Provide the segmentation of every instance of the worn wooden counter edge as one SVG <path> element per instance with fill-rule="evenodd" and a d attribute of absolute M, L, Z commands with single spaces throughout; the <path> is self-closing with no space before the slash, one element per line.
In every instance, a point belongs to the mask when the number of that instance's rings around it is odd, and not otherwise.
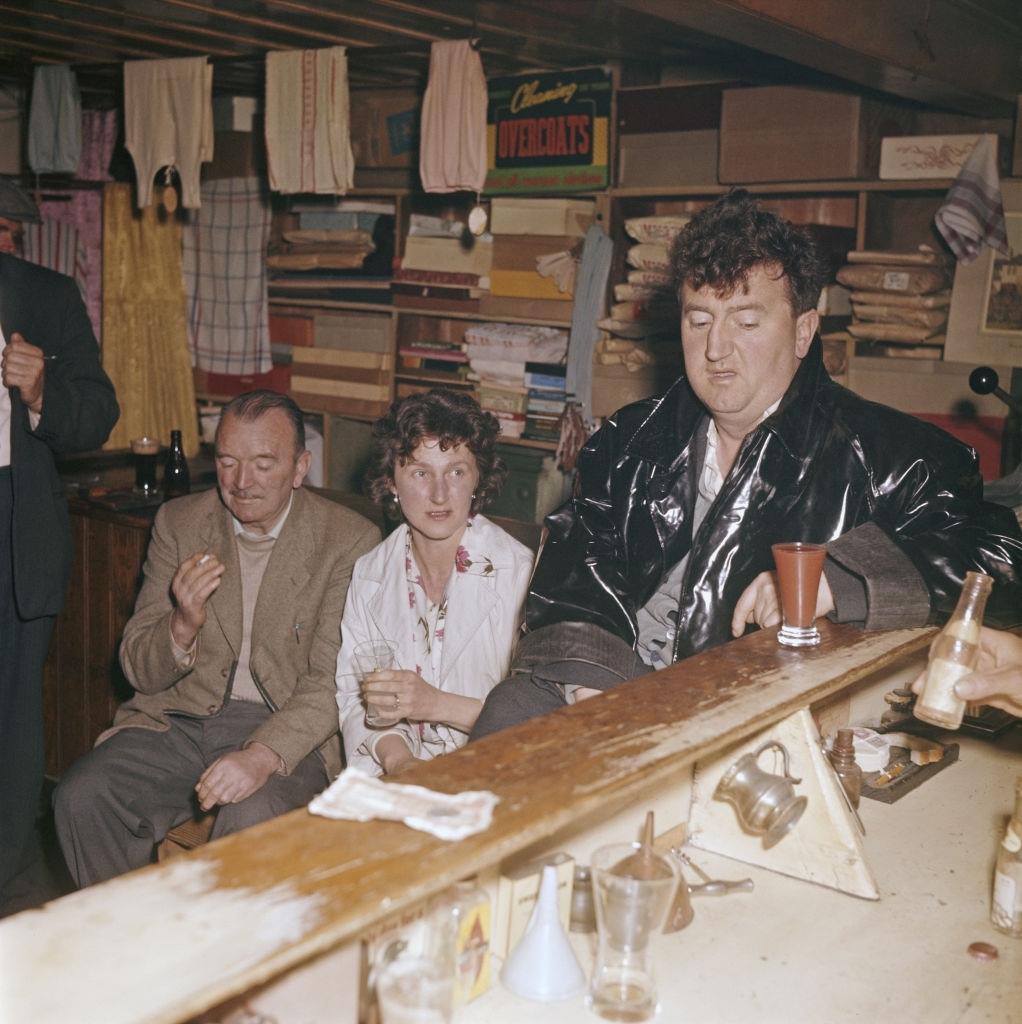
<path fill-rule="evenodd" d="M 68 897 L 0 924 L 0 952 L 15 976 L 41 978 L 58 936 L 79 935 L 74 953 L 86 978 L 90 959 L 99 965 L 114 956 L 120 978 L 151 976 L 150 959 L 164 965 L 178 919 L 195 941 L 172 996 L 154 992 L 148 1006 L 136 999 L 130 1020 L 180 1022 L 367 931 L 377 922 L 591 815 L 608 815 L 657 784 L 677 778 L 682 768 L 763 729 L 803 705 L 833 694 L 924 647 L 935 631 L 929 628 L 868 633 L 824 621 L 821 647 L 796 652 L 778 647 L 774 630 L 759 632 L 623 686 L 600 697 L 478 742 L 442 759 L 418 765 L 400 780 L 448 792 L 487 788 L 500 797 L 490 829 L 457 843 L 446 843 L 393 822 L 335 822 L 299 810 L 176 859 Z M 159 889 L 166 920 L 162 943 L 132 942 L 131 914 L 118 921 L 112 907 L 129 895 L 129 885 Z M 196 931 L 212 942 L 222 927 L 222 900 L 227 893 L 239 899 L 254 897 L 248 929 L 227 939 L 235 945 L 231 970 L 207 965 Z M 259 918 L 290 903 L 294 911 L 289 932 L 267 946 Z M 82 1019 L 113 1020 L 107 1008 L 88 1013 L 89 992 L 64 991 Z M 17 1005 L 18 1020 L 47 1021 L 45 1006 Z M 200 875 L 179 887 L 175 881 L 191 864 Z M 24 998 L 32 1001 L 34 987 L 25 981 Z"/>

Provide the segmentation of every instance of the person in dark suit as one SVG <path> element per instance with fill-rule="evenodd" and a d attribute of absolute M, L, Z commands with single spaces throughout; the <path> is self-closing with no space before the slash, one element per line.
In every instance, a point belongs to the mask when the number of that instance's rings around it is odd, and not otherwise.
<path fill-rule="evenodd" d="M 53 456 L 98 448 L 106 439 L 120 414 L 113 387 L 101 366 L 97 343 L 76 283 L 68 277 L 23 261 L 16 254 L 21 222 L 40 219 L 33 201 L 13 184 L 0 180 L 0 497 L 0 908 L 6 903 L 12 880 L 25 866 L 42 788 L 44 765 L 41 677 L 55 618 L 63 604 L 72 553 L 67 506 Z"/>

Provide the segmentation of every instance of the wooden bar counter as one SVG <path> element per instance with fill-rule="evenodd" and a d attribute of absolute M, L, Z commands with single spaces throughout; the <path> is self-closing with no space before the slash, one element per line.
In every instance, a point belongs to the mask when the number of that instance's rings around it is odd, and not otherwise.
<path fill-rule="evenodd" d="M 0 1020 L 46 1022 L 180 1022 L 362 935 L 372 926 L 462 879 L 555 837 L 597 826 L 622 808 L 642 809 L 658 792 L 676 785 L 691 763 L 753 734 L 801 707 L 843 690 L 925 648 L 934 631 L 926 629 L 870 633 L 824 622 L 822 646 L 802 652 L 778 648 L 772 630 L 757 633 L 591 700 L 415 767 L 404 779 L 445 792 L 487 788 L 501 797 L 490 829 L 459 843 L 446 843 L 393 822 L 332 822 L 300 810 L 185 855 L 0 922 Z M 982 835 L 971 836 L 985 875 L 994 848 L 992 820 Z M 879 903 L 866 905 L 870 927 L 884 931 L 897 927 Z M 725 905 L 755 915 L 755 897 L 733 896 Z M 729 985 L 728 953 L 721 946 L 720 985 Z M 943 827 L 956 829 L 956 807 L 947 807 Z M 916 848 L 928 864 L 941 850 Z M 787 939 L 779 934 L 775 956 L 782 961 Z M 794 898 L 806 884 L 784 879 Z M 934 889 L 934 902 L 956 896 Z"/>

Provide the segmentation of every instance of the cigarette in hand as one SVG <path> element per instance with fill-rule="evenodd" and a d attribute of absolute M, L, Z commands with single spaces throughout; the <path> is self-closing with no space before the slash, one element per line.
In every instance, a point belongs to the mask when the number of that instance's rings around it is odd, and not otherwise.
<path fill-rule="evenodd" d="M 211 555 L 209 553 L 205 553 L 199 560 L 197 564 L 199 567 L 205 563 L 210 559 Z"/>

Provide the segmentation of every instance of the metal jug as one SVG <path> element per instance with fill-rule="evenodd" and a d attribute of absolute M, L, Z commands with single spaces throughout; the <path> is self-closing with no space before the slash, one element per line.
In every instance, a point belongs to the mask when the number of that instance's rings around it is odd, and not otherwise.
<path fill-rule="evenodd" d="M 788 750 L 779 741 L 766 741 L 755 751 L 741 756 L 719 781 L 713 797 L 731 803 L 744 830 L 762 837 L 764 848 L 770 849 L 795 826 L 808 804 L 806 796 L 796 796 L 793 786 L 802 780 L 790 775 Z M 777 749 L 782 754 L 784 775 L 775 775 L 761 769 L 757 762 L 762 753 L 771 748 Z"/>

